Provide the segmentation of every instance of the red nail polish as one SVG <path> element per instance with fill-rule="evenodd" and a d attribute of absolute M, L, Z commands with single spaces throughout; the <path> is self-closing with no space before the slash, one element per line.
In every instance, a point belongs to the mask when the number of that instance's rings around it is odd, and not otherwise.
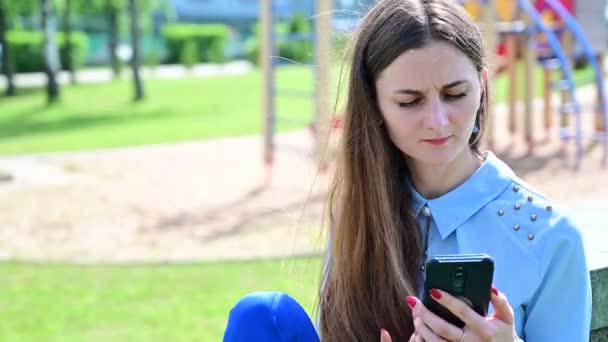
<path fill-rule="evenodd" d="M 441 299 L 442 296 L 440 291 L 434 288 L 429 291 L 431 296 L 435 299 Z"/>
<path fill-rule="evenodd" d="M 499 294 L 498 290 L 493 286 L 492 285 L 492 290 L 491 288 L 492 293 L 496 296 L 500 295 Z"/>
<path fill-rule="evenodd" d="M 415 298 L 411 296 L 407 296 L 406 299 L 406 301 L 409 307 L 412 309 L 416 306 L 417 302 Z"/>

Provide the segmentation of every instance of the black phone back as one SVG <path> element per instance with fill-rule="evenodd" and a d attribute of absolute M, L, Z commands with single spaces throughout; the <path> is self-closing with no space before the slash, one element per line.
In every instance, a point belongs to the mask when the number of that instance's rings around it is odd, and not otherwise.
<path fill-rule="evenodd" d="M 494 270 L 494 263 L 492 258 L 485 254 L 460 254 L 458 255 L 439 255 L 431 257 L 426 261 L 423 304 L 430 310 L 447 321 L 459 327 L 463 327 L 464 323 L 432 298 L 429 293 L 430 289 L 435 288 L 445 291 L 467 302 L 476 312 L 485 317 L 488 311 Z"/>

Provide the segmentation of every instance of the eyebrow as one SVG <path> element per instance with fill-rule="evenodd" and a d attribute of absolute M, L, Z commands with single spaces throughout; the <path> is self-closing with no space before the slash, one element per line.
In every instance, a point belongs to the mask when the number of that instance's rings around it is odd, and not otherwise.
<path fill-rule="evenodd" d="M 463 84 L 468 83 L 469 83 L 469 81 L 463 80 L 458 80 L 445 85 L 441 88 L 444 90 L 456 87 Z M 401 94 L 408 94 L 417 95 L 423 92 L 420 92 L 422 91 L 411 89 L 398 89 L 394 91 L 394 93 Z"/>

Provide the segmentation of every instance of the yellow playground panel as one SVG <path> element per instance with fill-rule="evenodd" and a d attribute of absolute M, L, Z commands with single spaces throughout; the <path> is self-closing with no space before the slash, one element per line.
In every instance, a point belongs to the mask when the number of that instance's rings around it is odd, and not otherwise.
<path fill-rule="evenodd" d="M 517 2 L 513 0 L 496 0 L 496 6 L 498 19 L 502 21 L 508 21 L 512 20 L 515 16 L 517 9 Z M 480 17 L 480 5 L 479 0 L 464 0 L 464 6 L 468 13 L 477 21 Z"/>

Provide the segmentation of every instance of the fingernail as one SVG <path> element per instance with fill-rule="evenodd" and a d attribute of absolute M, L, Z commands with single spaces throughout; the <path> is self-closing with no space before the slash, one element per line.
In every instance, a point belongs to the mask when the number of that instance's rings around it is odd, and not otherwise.
<path fill-rule="evenodd" d="M 409 307 L 413 310 L 417 303 L 417 302 L 415 298 L 411 296 L 407 296 L 406 299 L 406 301 Z"/>
<path fill-rule="evenodd" d="M 441 299 L 442 296 L 440 291 L 434 288 L 429 291 L 431 296 L 435 299 Z"/>
<path fill-rule="evenodd" d="M 497 287 L 492 286 L 492 289 L 491 290 L 494 295 L 497 296 L 499 295 L 499 291 L 495 288 Z"/>
<path fill-rule="evenodd" d="M 381 339 L 386 331 L 385 329 L 381 329 Z"/>

